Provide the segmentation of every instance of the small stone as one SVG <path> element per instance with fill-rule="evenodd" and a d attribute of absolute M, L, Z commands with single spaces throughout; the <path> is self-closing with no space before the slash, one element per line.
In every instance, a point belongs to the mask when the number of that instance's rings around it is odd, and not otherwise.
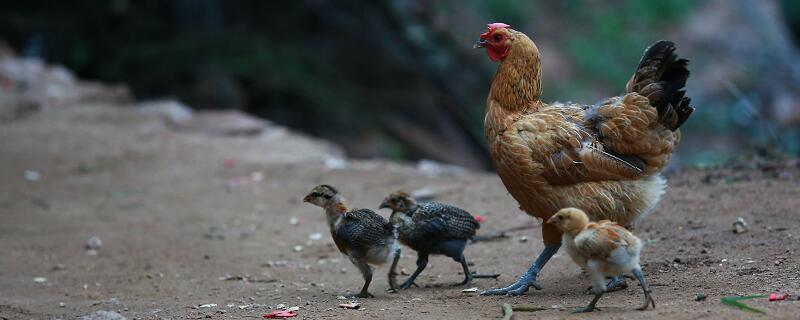
<path fill-rule="evenodd" d="M 478 288 L 477 287 L 474 287 L 470 288 L 464 289 L 460 292 L 469 293 L 474 293 L 478 291 Z"/>
<path fill-rule="evenodd" d="M 293 306 L 286 309 L 289 311 L 299 311 L 300 309 L 300 307 L 298 306 Z"/>
<path fill-rule="evenodd" d="M 85 248 L 89 250 L 98 250 L 103 245 L 103 241 L 97 236 L 91 236 L 87 241 Z"/>
<path fill-rule="evenodd" d="M 339 307 L 347 309 L 359 309 L 360 307 L 360 305 L 356 302 L 349 302 L 351 303 L 347 303 L 339 304 Z"/>
<path fill-rule="evenodd" d="M 341 267 L 340 272 L 344 274 L 345 272 L 346 274 L 347 270 L 346 268 L 342 268 Z"/>
<path fill-rule="evenodd" d="M 707 299 L 707 295 L 705 294 L 698 294 L 694 297 L 694 301 L 705 301 Z"/>
<path fill-rule="evenodd" d="M 318 232 L 317 232 L 309 235 L 309 239 L 313 241 L 317 241 L 322 239 L 322 234 Z"/>
<path fill-rule="evenodd" d="M 739 217 L 733 224 L 733 232 L 737 234 L 741 234 L 742 233 L 747 232 L 747 225 L 745 221 L 742 217 Z"/>
<path fill-rule="evenodd" d="M 291 217 L 289 221 L 289 224 L 295 226 L 299 225 L 300 223 L 300 219 L 296 217 Z"/>
<path fill-rule="evenodd" d="M 37 283 L 43 283 L 47 282 L 47 278 L 43 277 L 37 277 L 33 278 L 33 281 Z"/>
<path fill-rule="evenodd" d="M 33 182 L 39 181 L 41 177 L 40 173 L 38 171 L 32 170 L 27 170 L 24 172 L 24 176 L 25 180 Z"/>
<path fill-rule="evenodd" d="M 344 296 L 338 296 L 337 299 L 340 300 L 345 300 L 348 299 Z"/>
<path fill-rule="evenodd" d="M 303 250 L 303 246 L 299 245 L 297 245 L 293 247 L 293 251 L 296 252 L 302 252 Z"/>
<path fill-rule="evenodd" d="M 59 302 L 58 306 L 62 308 L 66 307 L 66 304 L 63 302 Z"/>
<path fill-rule="evenodd" d="M 519 238 L 519 242 L 524 243 L 528 241 L 528 237 L 527 236 L 523 236 Z"/>
<path fill-rule="evenodd" d="M 213 308 L 217 307 L 217 304 L 210 303 L 208 304 L 204 304 L 199 306 L 199 308 Z"/>
<path fill-rule="evenodd" d="M 120 314 L 116 312 L 112 311 L 99 310 L 87 315 L 85 315 L 80 317 L 79 320 L 126 320 L 126 318 Z"/>
<path fill-rule="evenodd" d="M 286 305 L 282 303 L 280 305 L 279 303 L 276 307 L 276 309 L 285 309 L 286 307 Z"/>

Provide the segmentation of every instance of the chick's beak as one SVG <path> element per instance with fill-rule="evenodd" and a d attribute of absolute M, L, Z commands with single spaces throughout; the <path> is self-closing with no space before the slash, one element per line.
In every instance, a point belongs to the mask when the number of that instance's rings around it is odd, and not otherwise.
<path fill-rule="evenodd" d="M 380 209 L 389 208 L 389 206 L 387 200 L 384 200 L 379 206 L 378 208 Z"/>
<path fill-rule="evenodd" d="M 313 197 L 312 194 L 309 194 L 304 197 L 303 202 L 310 202 Z"/>
<path fill-rule="evenodd" d="M 486 47 L 487 43 L 486 39 L 480 38 L 473 47 L 473 49 L 477 49 Z"/>
<path fill-rule="evenodd" d="M 546 223 L 551 224 L 555 223 L 557 221 L 556 216 L 553 216 L 549 218 L 546 222 Z"/>

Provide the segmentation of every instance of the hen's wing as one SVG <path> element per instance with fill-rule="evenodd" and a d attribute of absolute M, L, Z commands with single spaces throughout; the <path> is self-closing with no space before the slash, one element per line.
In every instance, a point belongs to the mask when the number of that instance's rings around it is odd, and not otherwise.
<path fill-rule="evenodd" d="M 505 144 L 504 153 L 493 151 L 501 163 L 510 163 L 519 168 L 533 168 L 531 174 L 541 174 L 550 184 L 560 185 L 594 181 L 634 179 L 657 173 L 665 166 L 680 138 L 680 133 L 676 130 L 691 113 L 690 101 L 682 89 L 688 76 L 687 59 L 677 59 L 673 43 L 661 41 L 648 48 L 628 87 L 629 93 L 623 96 L 609 99 L 599 106 L 583 106 L 572 104 L 543 105 L 535 112 L 522 115 L 505 130 L 498 142 Z"/>
<path fill-rule="evenodd" d="M 473 237 L 480 225 L 468 212 L 456 207 L 436 202 L 425 202 L 419 204 L 418 208 L 412 213 L 412 219 L 416 225 L 430 235 L 435 235 L 440 238 L 457 239 L 468 239 Z"/>
<path fill-rule="evenodd" d="M 339 248 L 343 245 L 352 250 L 363 252 L 373 246 L 385 244 L 388 237 L 392 235 L 391 226 L 385 218 L 368 209 L 355 209 L 344 214 L 343 219 L 336 231 L 336 235 L 335 239 Z"/>

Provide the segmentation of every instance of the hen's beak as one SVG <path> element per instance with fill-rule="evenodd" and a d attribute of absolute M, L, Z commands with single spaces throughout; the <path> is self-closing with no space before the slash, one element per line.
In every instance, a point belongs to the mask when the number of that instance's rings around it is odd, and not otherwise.
<path fill-rule="evenodd" d="M 487 43 L 486 40 L 481 38 L 477 42 L 473 47 L 473 49 L 483 48 L 486 47 Z"/>
<path fill-rule="evenodd" d="M 388 204 L 387 200 L 384 200 L 379 206 L 378 208 L 380 209 L 389 208 L 389 204 Z"/>

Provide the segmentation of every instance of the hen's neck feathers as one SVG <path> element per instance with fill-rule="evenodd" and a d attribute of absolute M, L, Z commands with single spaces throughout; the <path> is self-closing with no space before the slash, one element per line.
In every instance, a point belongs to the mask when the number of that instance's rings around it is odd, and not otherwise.
<path fill-rule="evenodd" d="M 512 36 L 513 43 L 508 55 L 500 64 L 491 86 L 490 97 L 498 103 L 506 112 L 522 112 L 526 110 L 533 111 L 538 108 L 541 94 L 541 81 L 540 54 L 538 49 L 531 39 L 521 32 L 513 31 Z"/>

